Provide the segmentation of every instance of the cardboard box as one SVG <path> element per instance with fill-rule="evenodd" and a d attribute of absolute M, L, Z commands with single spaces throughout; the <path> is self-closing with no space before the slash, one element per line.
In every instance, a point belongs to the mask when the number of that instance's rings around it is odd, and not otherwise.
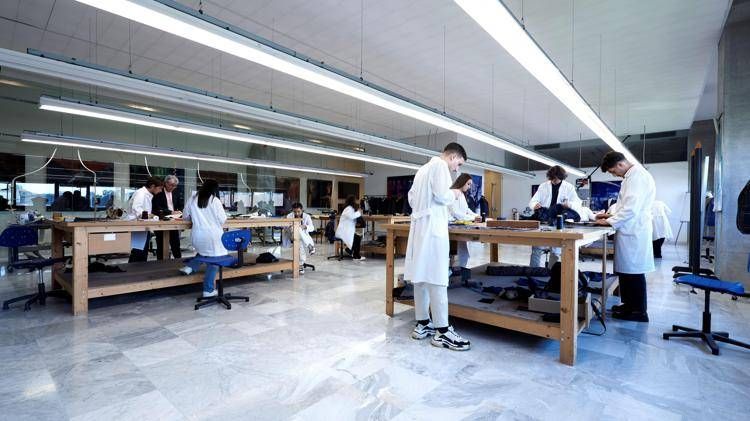
<path fill-rule="evenodd" d="M 531 296 L 528 300 L 528 307 L 529 311 L 558 314 L 560 313 L 560 301 L 551 299 L 542 299 Z M 585 320 L 589 318 L 590 298 L 590 293 L 588 293 L 584 296 L 579 297 L 578 312 L 578 319 Z"/>

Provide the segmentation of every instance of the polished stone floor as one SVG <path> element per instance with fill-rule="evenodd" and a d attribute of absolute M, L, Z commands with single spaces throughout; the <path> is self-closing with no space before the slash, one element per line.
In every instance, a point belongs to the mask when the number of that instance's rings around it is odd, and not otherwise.
<path fill-rule="evenodd" d="M 230 312 L 216 306 L 196 311 L 191 307 L 199 286 L 94 300 L 88 316 L 72 317 L 69 304 L 52 299 L 44 309 L 36 306 L 27 313 L 16 307 L 0 313 L 0 418 L 10 420 L 196 420 L 212 418 L 230 420 L 518 420 L 722 420 L 747 419 L 750 408 L 750 351 L 723 345 L 721 357 L 712 356 L 702 344 L 689 340 L 662 340 L 660 335 L 674 323 L 697 326 L 703 298 L 671 283 L 670 268 L 684 260 L 686 251 L 669 245 L 657 272 L 648 276 L 651 324 L 611 321 L 605 336 L 580 335 L 577 366 L 569 367 L 558 363 L 558 342 L 455 319 L 456 330 L 472 340 L 472 351 L 460 353 L 432 347 L 428 342 L 409 339 L 414 316 L 409 307 L 398 305 L 394 319 L 384 315 L 384 259 L 370 258 L 364 262 L 325 261 L 325 246 L 310 261 L 318 266 L 296 282 L 281 276 L 228 282 L 227 290 L 251 296 L 250 303 L 237 303 Z M 750 301 L 713 296 L 714 324 L 740 339 L 750 340 Z M 34 277 L 24 274 L 0 277 L 0 300 L 33 290 Z M 502 261 L 524 264 L 530 250 L 526 247 L 501 247 Z M 478 247 L 471 263 L 481 264 L 488 250 Z M 600 262 L 583 263 L 595 270 Z"/>

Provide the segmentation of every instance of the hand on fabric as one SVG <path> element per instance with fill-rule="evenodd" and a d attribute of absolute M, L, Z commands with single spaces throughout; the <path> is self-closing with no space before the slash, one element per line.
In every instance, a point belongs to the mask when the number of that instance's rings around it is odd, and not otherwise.
<path fill-rule="evenodd" d="M 540 203 L 538 203 L 534 206 L 534 210 L 536 210 L 542 207 Z"/>
<path fill-rule="evenodd" d="M 602 218 L 598 218 L 595 222 L 596 225 L 606 226 L 610 226 L 610 224 L 607 220 L 607 219 Z"/>
<path fill-rule="evenodd" d="M 596 214 L 596 218 L 597 220 L 611 218 L 609 217 L 613 216 L 607 213 L 599 213 L 601 214 Z"/>

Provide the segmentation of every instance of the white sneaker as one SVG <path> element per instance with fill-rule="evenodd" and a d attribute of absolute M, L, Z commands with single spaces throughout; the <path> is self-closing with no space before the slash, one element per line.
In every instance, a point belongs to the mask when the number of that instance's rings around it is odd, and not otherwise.
<path fill-rule="evenodd" d="M 420 340 L 425 338 L 428 336 L 433 336 L 436 331 L 431 321 L 426 325 L 424 325 L 417 322 L 411 334 L 411 337 L 416 340 Z"/>
<path fill-rule="evenodd" d="M 465 351 L 470 349 L 470 341 L 463 338 L 457 333 L 455 331 L 452 326 L 448 326 L 448 331 L 444 333 L 436 332 L 431 342 L 432 346 L 441 347 L 457 351 Z"/>
<path fill-rule="evenodd" d="M 179 269 L 182 274 L 185 275 L 189 275 L 193 273 L 193 269 L 192 268 L 188 266 L 185 266 Z"/>
<path fill-rule="evenodd" d="M 203 298 L 207 298 L 216 297 L 218 294 L 218 290 L 216 289 L 212 290 L 214 291 L 209 292 L 203 291 Z"/>
<path fill-rule="evenodd" d="M 363 256 L 362 256 L 358 259 L 353 259 L 356 260 L 360 261 L 364 261 L 367 259 Z"/>
<path fill-rule="evenodd" d="M 316 250 L 314 246 L 309 246 L 308 251 L 308 252 L 310 255 L 314 255 L 316 252 Z"/>
<path fill-rule="evenodd" d="M 305 269 L 302 267 L 300 267 L 299 272 L 299 274 L 303 274 L 305 273 Z"/>

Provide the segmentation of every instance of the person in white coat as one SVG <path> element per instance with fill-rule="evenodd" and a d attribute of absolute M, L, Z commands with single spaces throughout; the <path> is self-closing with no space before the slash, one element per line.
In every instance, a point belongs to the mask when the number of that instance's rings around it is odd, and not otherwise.
<path fill-rule="evenodd" d="M 611 151 L 604 156 L 601 166 L 602 171 L 623 178 L 618 200 L 614 214 L 598 214 L 596 224 L 612 226 L 616 229 L 614 269 L 619 278 L 620 295 L 622 304 L 613 307 L 613 318 L 642 322 L 648 322 L 646 280 L 645 274 L 655 270 L 652 243 L 652 210 L 655 194 L 655 185 L 653 177 L 643 166 L 629 162 L 622 153 Z"/>
<path fill-rule="evenodd" d="M 300 242 L 299 246 L 301 267 L 300 265 L 300 273 L 304 273 L 304 264 L 306 261 L 307 254 L 315 254 L 314 241 L 310 235 L 315 229 L 311 216 L 303 211 L 302 203 L 296 202 L 292 204 L 292 212 L 286 215 L 287 219 L 297 218 L 301 219 L 299 236 Z M 293 236 L 291 229 L 285 229 L 282 243 L 283 247 L 290 247 Z"/>
<path fill-rule="evenodd" d="M 219 198 L 219 186 L 217 181 L 212 179 L 206 179 L 200 188 L 197 194 L 190 199 L 185 207 L 183 219 L 192 222 L 191 235 L 191 242 L 198 256 L 213 257 L 229 255 L 221 240 L 224 231 L 222 226 L 226 222 L 227 218 L 224 208 Z M 217 295 L 215 287 L 215 279 L 219 268 L 214 265 L 206 265 L 203 286 L 203 297 L 213 297 Z M 180 270 L 183 274 L 188 275 L 199 270 L 202 263 L 191 260 Z"/>
<path fill-rule="evenodd" d="M 362 237 L 357 231 L 356 222 L 362 215 L 359 209 L 359 205 L 353 196 L 349 195 L 346 200 L 345 207 L 340 216 L 338 225 L 335 232 L 335 237 L 341 239 L 349 250 L 354 260 L 366 260 L 360 254 L 360 248 Z"/>
<path fill-rule="evenodd" d="M 668 217 L 671 213 L 671 209 L 662 201 L 658 200 L 654 200 L 652 208 L 653 228 L 652 241 L 654 254 L 654 258 L 662 258 L 661 250 L 663 243 L 673 237 L 673 233 L 670 222 Z"/>
<path fill-rule="evenodd" d="M 408 200 L 412 210 L 405 262 L 404 278 L 412 282 L 414 289 L 415 316 L 417 321 L 411 337 L 415 339 L 423 339 L 432 335 L 431 345 L 461 351 L 470 349 L 470 342 L 459 335 L 448 323 L 448 304 L 447 289 L 449 278 L 449 234 L 448 229 L 449 217 L 448 206 L 463 193 L 459 190 L 450 188 L 452 183 L 450 173 L 457 171 L 467 158 L 464 148 L 457 143 L 450 143 L 444 149 L 440 157 L 434 157 L 418 170 L 408 194 Z"/>
<path fill-rule="evenodd" d="M 163 186 L 163 182 L 161 178 L 155 177 L 150 177 L 146 182 L 144 186 L 134 192 L 128 203 L 128 219 L 141 219 L 144 212 L 148 215 L 148 219 L 152 217 L 152 200 L 155 195 L 161 193 Z M 128 262 L 146 262 L 148 258 L 148 247 L 152 234 L 149 230 L 142 232 L 133 232 L 131 235 L 131 251 Z"/>
<path fill-rule="evenodd" d="M 481 222 L 481 217 L 469 208 L 465 195 L 471 188 L 473 184 L 471 175 L 464 173 L 459 175 L 452 185 L 450 189 L 456 189 L 462 192 L 458 197 L 449 204 L 450 218 L 457 221 L 464 221 Z M 470 272 L 467 268 L 470 255 L 467 242 L 463 241 L 456 241 L 457 261 L 457 267 L 460 269 L 463 282 L 470 277 Z"/>
<path fill-rule="evenodd" d="M 565 180 L 567 177 L 567 173 L 563 167 L 557 165 L 550 168 L 546 173 L 547 181 L 541 184 L 531 199 L 528 206 L 533 210 L 537 210 L 541 208 L 549 208 L 556 204 L 560 204 L 564 208 L 569 208 L 581 214 L 581 201 L 577 194 L 574 186 Z M 549 263 L 560 260 L 561 249 L 554 247 L 553 248 L 537 246 L 532 246 L 530 261 L 530 267 L 542 267 L 541 260 L 544 250 L 550 250 L 555 259 Z"/>

